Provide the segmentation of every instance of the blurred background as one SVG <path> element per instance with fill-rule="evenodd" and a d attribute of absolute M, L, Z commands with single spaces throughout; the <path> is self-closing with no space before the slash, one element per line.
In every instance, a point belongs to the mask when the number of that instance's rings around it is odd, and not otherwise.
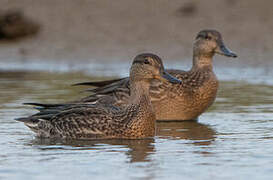
<path fill-rule="evenodd" d="M 222 33 L 225 43 L 228 47 L 240 56 L 236 60 L 218 56 L 215 62 L 216 66 L 227 67 L 261 67 L 265 68 L 272 66 L 273 48 L 273 38 L 272 34 L 273 24 L 273 13 L 272 8 L 273 2 L 265 0 L 212 0 L 208 2 L 200 0 L 140 0 L 136 1 L 130 0 L 81 0 L 77 1 L 71 0 L 11 0 L 0 0 L 0 69 L 10 70 L 23 69 L 33 70 L 37 69 L 48 70 L 59 70 L 82 69 L 87 71 L 101 67 L 99 63 L 116 63 L 123 60 L 128 68 L 133 57 L 139 53 L 146 52 L 152 52 L 157 54 L 167 61 L 191 65 L 192 49 L 193 40 L 198 32 L 203 29 L 216 29 Z M 18 16 L 8 19 L 8 15 Z M 15 33 L 18 28 L 22 33 Z"/>

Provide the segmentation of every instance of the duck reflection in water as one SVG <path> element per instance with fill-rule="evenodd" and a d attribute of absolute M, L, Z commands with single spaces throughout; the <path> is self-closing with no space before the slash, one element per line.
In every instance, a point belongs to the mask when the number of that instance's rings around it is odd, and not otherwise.
<path fill-rule="evenodd" d="M 203 124 L 196 121 L 175 122 L 166 122 L 162 121 L 157 123 L 157 135 L 161 138 L 174 139 L 178 139 L 191 140 L 192 144 L 199 145 L 203 145 L 207 146 L 211 144 L 214 141 L 216 132 L 208 125 Z"/>
<path fill-rule="evenodd" d="M 80 150 L 102 150 L 108 152 L 117 152 L 124 153 L 128 156 L 128 160 L 130 163 L 139 162 L 147 162 L 152 161 L 150 155 L 156 153 L 156 139 L 163 139 L 191 140 L 191 144 L 204 147 L 209 146 L 214 141 L 216 132 L 208 125 L 203 124 L 195 121 L 188 121 L 186 122 L 160 122 L 156 123 L 156 131 L 157 135 L 156 138 L 149 138 L 137 140 L 116 139 L 82 140 L 69 140 L 40 138 L 36 138 L 30 142 L 30 145 L 38 145 L 38 148 L 45 150 L 59 149 Z M 58 145 L 56 148 L 56 143 Z"/>

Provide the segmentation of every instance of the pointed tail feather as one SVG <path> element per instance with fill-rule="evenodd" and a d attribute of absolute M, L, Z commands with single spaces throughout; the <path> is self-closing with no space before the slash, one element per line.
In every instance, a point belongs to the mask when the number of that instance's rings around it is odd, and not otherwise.
<path fill-rule="evenodd" d="M 14 120 L 21 122 L 22 122 L 33 131 L 33 132 L 38 133 L 39 127 L 38 129 L 38 124 L 39 120 L 37 119 L 33 119 L 29 117 L 25 118 L 18 118 Z"/>
<path fill-rule="evenodd" d="M 28 118 L 23 118 L 25 117 L 21 118 L 15 118 L 14 120 L 22 122 L 25 122 L 23 123 L 30 121 L 30 119 Z"/>
<path fill-rule="evenodd" d="M 28 117 L 24 117 L 20 118 L 17 118 L 14 120 L 25 123 L 25 125 L 27 125 L 29 127 L 36 127 L 38 122 L 40 121 L 36 118 Z"/>

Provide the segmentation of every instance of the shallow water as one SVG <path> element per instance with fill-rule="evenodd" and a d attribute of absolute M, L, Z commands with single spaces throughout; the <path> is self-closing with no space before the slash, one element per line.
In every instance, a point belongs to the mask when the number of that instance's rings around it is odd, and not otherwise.
<path fill-rule="evenodd" d="M 96 179 L 230 179 L 273 179 L 273 86 L 262 84 L 251 84 L 246 81 L 222 81 L 216 102 L 210 109 L 199 118 L 199 122 L 163 122 L 157 123 L 157 136 L 151 139 L 135 140 L 106 140 L 84 141 L 55 141 L 35 138 L 32 132 L 21 123 L 13 120 L 15 118 L 28 115 L 35 112 L 31 107 L 21 106 L 22 102 L 59 102 L 72 100 L 85 94 L 79 94 L 84 88 L 69 87 L 69 85 L 78 82 L 95 79 L 102 79 L 98 77 L 92 78 L 81 74 L 29 72 L 0 72 L 0 167 L 0 179 L 77 179 L 81 178 Z"/>

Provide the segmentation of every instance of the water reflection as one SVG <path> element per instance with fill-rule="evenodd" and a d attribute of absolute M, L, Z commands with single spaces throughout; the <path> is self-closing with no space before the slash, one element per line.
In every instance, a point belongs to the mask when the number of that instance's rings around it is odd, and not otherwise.
<path fill-rule="evenodd" d="M 97 150 L 111 152 L 123 152 L 127 155 L 130 162 L 144 162 L 149 161 L 148 156 L 151 153 L 155 152 L 154 143 L 154 138 L 150 138 L 138 140 L 115 139 L 88 140 L 65 140 L 47 139 L 35 138 L 35 139 L 31 141 L 28 145 L 34 146 L 36 145 L 38 149 L 45 150 L 54 150 L 58 149 L 75 150 Z"/>
<path fill-rule="evenodd" d="M 214 129 L 213 129 L 208 125 L 203 124 L 195 121 L 187 121 L 185 122 L 158 122 L 157 125 L 157 136 L 161 137 L 162 138 L 172 138 L 179 139 L 192 140 L 192 143 L 196 145 L 204 145 L 208 146 L 209 145 L 214 141 L 216 133 Z"/>

